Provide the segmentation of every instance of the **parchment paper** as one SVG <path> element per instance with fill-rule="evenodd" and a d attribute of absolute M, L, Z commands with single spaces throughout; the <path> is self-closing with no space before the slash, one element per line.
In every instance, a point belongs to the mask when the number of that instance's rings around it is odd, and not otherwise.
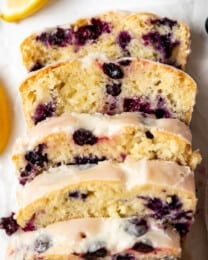
<path fill-rule="evenodd" d="M 189 235 L 185 244 L 184 255 L 183 259 L 190 260 L 208 260 L 208 254 L 207 233 L 205 223 L 205 191 L 208 160 L 208 35 L 205 31 L 205 20 L 208 15 L 208 0 L 132 0 L 128 1 L 122 0 L 107 0 L 103 1 L 89 0 L 51 0 L 49 5 L 44 9 L 35 15 L 21 22 L 15 24 L 11 24 L 0 22 L 0 80 L 5 86 L 10 98 L 13 116 L 13 130 L 9 145 L 4 154 L 0 156 L 0 216 L 6 216 L 16 209 L 15 190 L 17 181 L 15 175 L 15 171 L 11 161 L 11 154 L 12 146 L 17 136 L 22 135 L 25 130 L 25 123 L 23 118 L 18 90 L 19 85 L 26 75 L 26 71 L 23 66 L 20 55 L 19 46 L 22 40 L 32 32 L 50 26 L 71 22 L 83 16 L 88 16 L 103 12 L 107 10 L 124 10 L 152 12 L 175 19 L 179 19 L 184 21 L 190 26 L 192 35 L 192 52 L 188 61 L 187 72 L 198 82 L 198 95 L 192 122 L 191 127 L 193 134 L 193 141 L 194 147 L 201 150 L 203 157 L 203 162 L 196 172 L 197 195 L 199 200 L 195 223 Z M 5 259 L 5 250 L 8 239 L 4 232 L 0 230 L 0 260 Z"/>

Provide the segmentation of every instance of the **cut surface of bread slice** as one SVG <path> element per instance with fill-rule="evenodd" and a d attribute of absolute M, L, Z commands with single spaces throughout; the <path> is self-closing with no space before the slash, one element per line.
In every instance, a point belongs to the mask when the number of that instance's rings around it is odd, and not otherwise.
<path fill-rule="evenodd" d="M 20 183 L 23 184 L 31 180 L 37 175 L 48 168 L 63 164 L 70 164 L 75 165 L 93 163 L 110 159 L 121 163 L 127 156 L 131 156 L 138 160 L 144 158 L 169 160 L 177 162 L 182 165 L 188 165 L 194 169 L 200 161 L 200 156 L 198 151 L 192 152 L 191 143 L 191 134 L 189 128 L 183 123 L 176 119 L 156 119 L 144 117 L 139 113 L 131 113 L 124 113 L 113 116 L 98 114 L 93 115 L 73 113 L 51 118 L 40 123 L 33 128 L 29 129 L 26 135 L 18 139 L 14 147 L 13 157 Z"/>
<path fill-rule="evenodd" d="M 25 228 L 29 225 L 35 228 L 43 227 L 56 222 L 77 218 L 90 217 L 127 217 L 140 215 L 143 216 L 148 216 L 162 222 L 172 224 L 181 234 L 186 233 L 192 223 L 196 205 L 196 201 L 193 172 L 187 166 L 179 166 L 177 163 L 158 160 L 149 161 L 144 159 L 139 161 L 130 159 L 120 164 L 108 161 L 102 162 L 95 166 L 89 167 L 62 166 L 48 170 L 48 171 L 38 176 L 31 182 L 21 187 L 17 195 L 18 201 L 17 223 L 22 227 Z"/>
<path fill-rule="evenodd" d="M 153 14 L 143 13 L 115 12 L 108 12 L 97 16 L 79 20 L 72 24 L 65 25 L 47 29 L 39 33 L 35 33 L 25 39 L 21 46 L 23 61 L 27 69 L 31 71 L 39 69 L 49 64 L 59 61 L 81 57 L 98 51 L 106 54 L 109 58 L 114 59 L 125 57 L 135 57 L 144 58 L 165 63 L 184 69 L 187 61 L 187 57 L 190 51 L 190 35 L 188 27 L 182 22 L 159 17 Z"/>
<path fill-rule="evenodd" d="M 91 218 L 79 219 L 63 222 L 56 223 L 45 228 L 36 231 L 18 234 L 13 236 L 9 244 L 7 255 L 7 260 L 18 259 L 30 260 L 33 259 L 46 259 L 55 260 L 59 259 L 66 260 L 94 260 L 98 259 L 111 260 L 149 260 L 170 259 L 175 260 L 179 258 L 181 254 L 180 239 L 176 231 L 170 228 L 164 228 L 151 220 L 138 217 L 132 218 Z"/>
<path fill-rule="evenodd" d="M 170 66 L 146 60 L 136 59 L 115 61 L 111 61 L 102 56 L 94 54 L 80 60 L 76 60 L 52 65 L 32 74 L 24 81 L 20 87 L 20 91 L 22 99 L 24 112 L 28 126 L 30 127 L 49 117 L 58 116 L 66 112 L 90 113 L 91 114 L 97 112 L 111 115 L 123 112 L 130 112 L 139 111 L 145 113 L 154 115 L 158 118 L 177 118 L 189 125 L 195 101 L 197 87 L 193 79 L 187 74 Z"/>

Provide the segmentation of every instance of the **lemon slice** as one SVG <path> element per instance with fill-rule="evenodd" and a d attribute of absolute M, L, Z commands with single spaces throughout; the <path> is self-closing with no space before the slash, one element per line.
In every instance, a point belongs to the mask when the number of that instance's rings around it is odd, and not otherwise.
<path fill-rule="evenodd" d="M 49 0 L 7 0 L 5 8 L 0 16 L 2 19 L 8 22 L 15 22 L 23 19 L 31 15 L 36 12 L 44 6 L 48 1 Z"/>
<path fill-rule="evenodd" d="M 3 152 L 6 147 L 7 144 L 9 139 L 11 128 L 11 117 L 10 108 L 7 96 L 2 86 L 0 84 L 0 124 L 1 122 L 0 129 L 0 154 Z"/>

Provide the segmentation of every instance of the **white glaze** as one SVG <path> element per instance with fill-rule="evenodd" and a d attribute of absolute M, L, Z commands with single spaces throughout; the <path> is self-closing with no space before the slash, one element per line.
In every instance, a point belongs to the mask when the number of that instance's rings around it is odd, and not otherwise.
<path fill-rule="evenodd" d="M 127 190 L 130 190 L 136 186 L 140 186 L 148 184 L 151 185 L 156 185 L 162 188 L 168 189 L 176 188 L 183 191 L 189 192 L 194 198 L 195 194 L 194 177 L 192 172 L 189 167 L 181 166 L 173 162 L 151 160 L 149 161 L 145 159 L 138 161 L 130 159 L 125 162 L 119 164 L 107 161 L 101 162 L 97 165 L 88 169 L 71 166 L 61 166 L 56 168 L 50 169 L 46 172 L 38 176 L 31 182 L 22 187 L 20 187 L 17 195 L 18 197 L 18 201 L 19 209 L 23 209 L 28 205 L 45 196 L 51 192 L 57 191 L 73 184 L 75 184 L 93 181 L 116 182 L 125 186 Z"/>
<path fill-rule="evenodd" d="M 25 250 L 19 250 L 27 245 L 29 248 L 28 254 L 32 256 L 34 253 L 33 249 L 35 241 L 40 235 L 44 235 L 51 239 L 53 244 L 45 253 L 41 254 L 41 256 L 46 256 L 52 254 L 69 254 L 74 252 L 79 253 L 86 253 L 91 247 L 91 251 L 98 249 L 100 247 L 94 242 L 104 242 L 104 246 L 110 250 L 114 254 L 130 248 L 137 242 L 142 241 L 150 240 L 154 248 L 168 249 L 175 253 L 180 254 L 180 240 L 178 234 L 172 230 L 169 229 L 165 230 L 153 221 L 148 220 L 148 232 L 141 236 L 137 237 L 126 232 L 125 228 L 128 223 L 127 219 L 111 218 L 87 218 L 83 219 L 77 219 L 65 222 L 56 223 L 47 227 L 47 228 L 38 230 L 34 232 L 29 232 L 16 235 L 11 240 L 9 247 L 8 254 L 15 252 L 15 259 L 20 260 Z M 86 238 L 81 238 L 80 234 L 85 234 Z M 12 253 L 8 259 L 14 259 Z"/>
<path fill-rule="evenodd" d="M 192 139 L 191 134 L 189 127 L 177 119 L 156 119 L 149 117 L 144 117 L 139 113 L 128 112 L 112 116 L 104 115 L 97 113 L 93 115 L 86 114 L 70 113 L 66 113 L 59 117 L 50 118 L 40 123 L 36 126 L 28 130 L 27 134 L 17 140 L 16 144 L 14 147 L 14 154 L 23 153 L 28 150 L 31 149 L 39 143 L 47 136 L 54 133 L 64 132 L 70 135 L 78 128 L 84 128 L 90 130 L 95 136 L 100 137 L 111 137 L 120 133 L 126 127 L 136 127 L 144 131 L 149 129 L 150 131 L 156 129 L 157 131 L 169 133 L 183 139 L 185 142 L 190 144 Z"/>

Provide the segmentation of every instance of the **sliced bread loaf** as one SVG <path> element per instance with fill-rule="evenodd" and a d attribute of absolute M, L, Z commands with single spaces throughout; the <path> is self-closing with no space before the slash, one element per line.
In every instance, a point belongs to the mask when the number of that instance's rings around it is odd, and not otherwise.
<path fill-rule="evenodd" d="M 111 115 L 122 112 L 137 111 L 154 115 L 158 118 L 167 117 L 177 118 L 188 124 L 191 118 L 197 90 L 196 84 L 190 76 L 181 71 L 170 66 L 140 59 L 122 60 L 113 62 L 107 59 L 103 56 L 93 54 L 93 56 L 86 57 L 81 60 L 76 60 L 52 65 L 33 74 L 26 79 L 20 87 L 20 91 L 23 103 L 23 108 L 27 123 L 30 127 L 49 117 L 58 116 L 65 112 L 93 113 L 97 112 Z"/>
<path fill-rule="evenodd" d="M 49 64 L 60 61 L 82 57 L 90 53 L 99 52 L 105 53 L 109 58 L 114 59 L 125 57 L 135 57 L 144 58 L 172 65 L 176 67 L 184 69 L 186 64 L 189 48 L 190 35 L 188 27 L 182 22 L 159 17 L 153 14 L 145 13 L 113 12 L 109 12 L 89 18 L 83 18 L 73 23 L 53 28 L 46 29 L 38 33 L 34 33 L 22 42 L 21 49 L 24 63 L 28 70 L 36 70 Z"/>

